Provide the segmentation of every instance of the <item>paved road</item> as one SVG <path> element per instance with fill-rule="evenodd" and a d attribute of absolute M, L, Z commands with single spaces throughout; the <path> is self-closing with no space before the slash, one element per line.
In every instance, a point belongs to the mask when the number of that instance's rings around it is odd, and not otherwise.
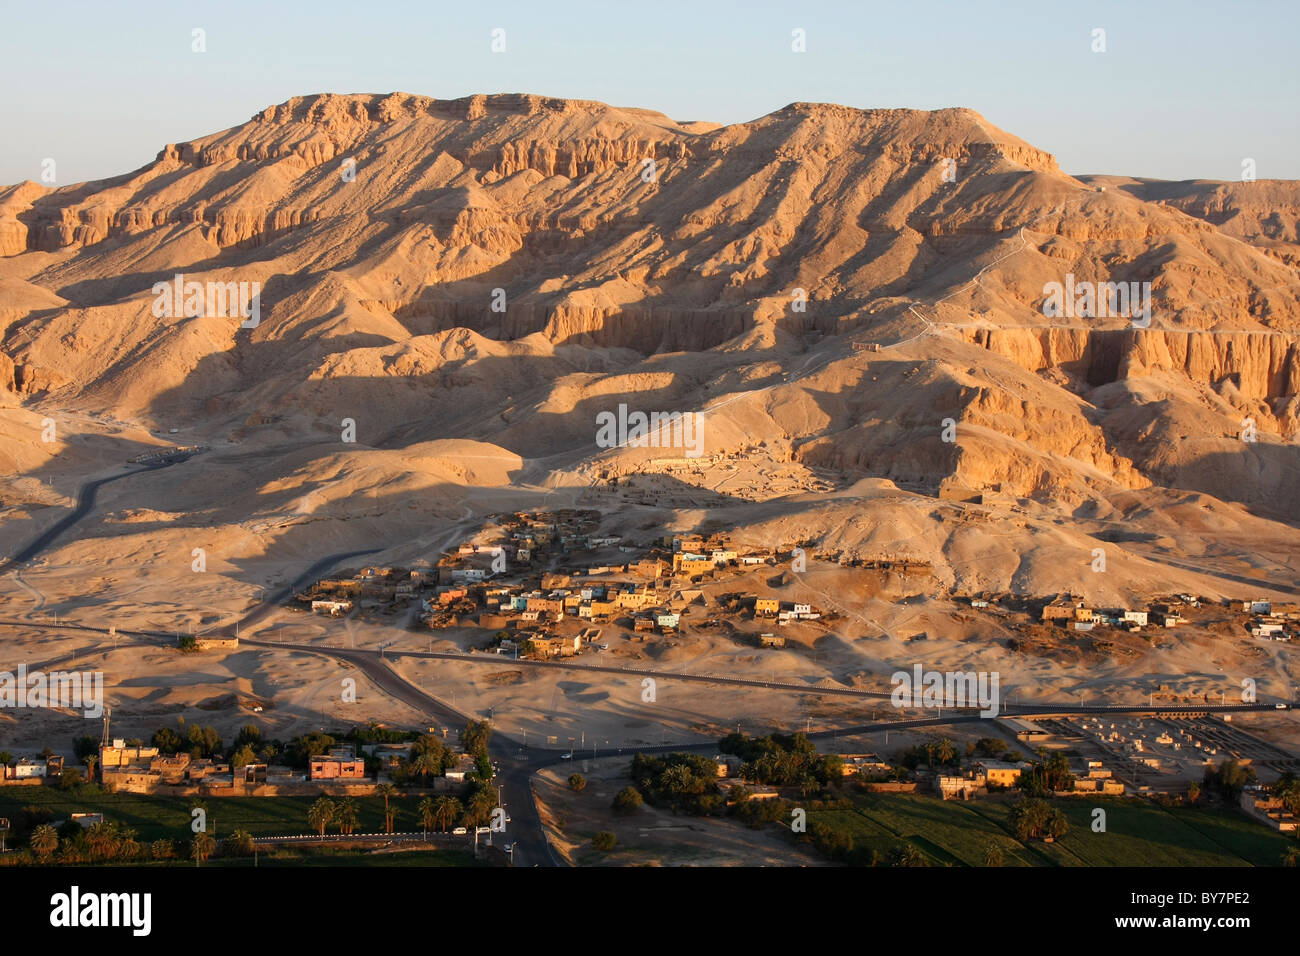
<path fill-rule="evenodd" d="M 39 535 L 20 550 L 0 563 L 0 573 L 29 560 L 45 550 L 62 534 L 85 517 L 94 506 L 99 488 L 107 484 L 124 478 L 170 466 L 174 461 L 165 460 L 138 468 L 128 470 L 85 483 L 79 488 L 76 507 L 48 529 Z"/>

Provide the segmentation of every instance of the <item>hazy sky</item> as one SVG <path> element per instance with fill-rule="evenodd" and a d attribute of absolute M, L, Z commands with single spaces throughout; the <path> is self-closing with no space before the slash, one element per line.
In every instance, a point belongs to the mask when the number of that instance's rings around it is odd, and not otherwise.
<path fill-rule="evenodd" d="M 797 101 L 829 101 L 857 107 L 974 108 L 996 125 L 1056 155 L 1065 172 L 1237 180 L 1244 158 L 1255 159 L 1258 178 L 1300 178 L 1300 2 L 1005 2 L 994 4 L 927 2 L 595 2 L 498 3 L 478 2 L 223 2 L 22 3 L 0 0 L 0 184 L 40 178 L 42 159 L 55 158 L 58 185 L 126 172 L 151 161 L 162 147 L 240 124 L 268 105 L 314 92 L 410 92 L 441 98 L 493 92 L 529 92 L 656 109 L 680 120 L 745 121 Z M 791 52 L 793 29 L 806 30 L 806 53 Z M 492 53 L 490 33 L 505 29 L 506 52 Z M 206 52 L 191 51 L 193 29 L 206 31 Z M 1092 52 L 1094 28 L 1105 29 L 1105 52 Z"/>

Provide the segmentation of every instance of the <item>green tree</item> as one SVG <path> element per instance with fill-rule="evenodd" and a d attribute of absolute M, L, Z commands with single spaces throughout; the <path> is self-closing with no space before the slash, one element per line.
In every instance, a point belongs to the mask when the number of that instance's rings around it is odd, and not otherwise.
<path fill-rule="evenodd" d="M 321 797 L 313 803 L 308 812 L 308 823 L 319 835 L 324 836 L 328 826 L 333 822 L 337 807 L 333 801 L 326 797 Z"/>
<path fill-rule="evenodd" d="M 433 824 L 440 830 L 445 831 L 450 829 L 463 811 L 460 800 L 444 795 L 435 800 L 433 806 Z"/>
<path fill-rule="evenodd" d="M 442 769 L 441 759 L 426 751 L 417 755 L 411 765 L 411 771 L 419 776 L 423 782 L 427 782 L 427 778 L 431 775 L 439 775 Z"/>
<path fill-rule="evenodd" d="M 436 815 L 436 805 L 434 799 L 428 796 L 422 798 L 417 807 L 417 811 L 420 817 L 424 830 L 426 839 L 429 830 L 435 825 Z"/>
<path fill-rule="evenodd" d="M 168 839 L 159 839 L 154 841 L 150 846 L 150 854 L 153 859 L 158 860 L 164 860 L 173 858 L 175 854 L 175 847 L 172 840 Z"/>
<path fill-rule="evenodd" d="M 101 821 L 90 826 L 84 833 L 83 837 L 85 847 L 90 857 L 95 860 L 111 860 L 116 856 L 119 849 L 120 837 L 115 825 L 107 821 Z"/>
<path fill-rule="evenodd" d="M 238 829 L 225 839 L 223 849 L 226 854 L 233 856 L 247 856 L 252 854 L 254 849 L 253 837 L 247 830 Z"/>
<path fill-rule="evenodd" d="M 200 832 L 195 834 L 191 842 L 190 858 L 197 863 L 205 862 L 211 855 L 215 848 L 215 839 L 206 832 Z"/>
<path fill-rule="evenodd" d="M 1035 838 L 1056 840 L 1068 831 L 1068 821 L 1064 814 L 1042 799 L 1026 796 L 1012 806 L 1009 819 L 1017 839 L 1023 842 Z"/>
<path fill-rule="evenodd" d="M 460 732 L 460 739 L 463 750 L 476 758 L 481 755 L 487 754 L 492 734 L 492 729 L 489 721 L 480 721 L 470 720 Z"/>
<path fill-rule="evenodd" d="M 1064 813 L 1058 809 L 1053 809 L 1047 818 L 1044 829 L 1045 836 L 1053 840 L 1059 839 L 1064 836 L 1068 829 L 1068 820 Z"/>
<path fill-rule="evenodd" d="M 385 832 L 391 834 L 394 830 L 394 821 L 397 809 L 390 807 L 390 799 L 397 794 L 397 789 L 394 784 L 386 782 L 377 785 L 375 793 L 384 798 Z"/>
<path fill-rule="evenodd" d="M 619 791 L 613 802 L 613 809 L 621 813 L 632 813 L 641 807 L 643 803 L 643 796 L 637 788 L 629 786 Z"/>
<path fill-rule="evenodd" d="M 598 850 L 604 852 L 610 852 L 617 846 L 617 839 L 614 833 L 607 831 L 600 831 L 593 836 L 592 843 L 593 847 Z"/>
<path fill-rule="evenodd" d="M 1075 777 L 1069 768 L 1068 758 L 1061 751 L 1055 751 L 1032 763 L 1029 769 L 1022 772 L 1016 785 L 1030 797 L 1043 797 L 1055 792 L 1073 790 Z M 1045 748 L 1039 747 L 1039 754 L 1046 754 Z"/>
<path fill-rule="evenodd" d="M 312 732 L 291 741 L 287 749 L 286 758 L 293 767 L 306 767 L 312 757 L 327 753 L 329 749 L 335 746 L 336 742 L 332 736 L 317 732 Z"/>
<path fill-rule="evenodd" d="M 895 867 L 925 867 L 929 865 L 928 861 L 925 856 L 916 846 L 909 842 L 902 842 L 894 847 L 890 854 L 890 866 Z"/>
<path fill-rule="evenodd" d="M 1003 850 L 995 843 L 989 842 L 985 847 L 983 853 L 983 866 L 988 867 L 999 867 L 1003 866 L 1004 860 Z"/>
<path fill-rule="evenodd" d="M 209 726 L 201 727 L 195 724 L 191 724 L 187 734 L 187 740 L 190 746 L 190 753 L 195 758 L 211 758 L 222 750 L 221 738 L 215 729 Z"/>
<path fill-rule="evenodd" d="M 435 763 L 441 766 L 443 761 L 446 749 L 439 738 L 431 734 L 425 734 L 417 737 L 411 747 L 411 758 L 413 762 L 421 754 L 429 754 L 433 759 Z"/>
<path fill-rule="evenodd" d="M 178 733 L 169 727 L 162 727 L 153 734 L 151 742 L 153 746 L 157 747 L 161 753 L 170 755 L 178 752 L 184 745 L 184 741 Z"/>
<path fill-rule="evenodd" d="M 569 776 L 568 781 L 568 785 L 573 792 L 580 792 L 585 789 L 587 782 L 585 777 L 578 773 L 574 773 Z"/>
<path fill-rule="evenodd" d="M 490 785 L 484 782 L 479 782 L 474 785 L 465 802 L 462 818 L 463 826 L 482 826 L 488 823 L 497 804 L 496 792 Z"/>
<path fill-rule="evenodd" d="M 30 840 L 30 844 L 33 851 L 40 860 L 44 861 L 58 849 L 59 841 L 58 834 L 54 827 L 49 824 L 41 824 L 33 831 Z"/>
<path fill-rule="evenodd" d="M 257 762 L 257 757 L 252 745 L 246 744 L 235 750 L 231 757 L 231 767 L 236 770 Z"/>
<path fill-rule="evenodd" d="M 349 797 L 343 799 L 338 806 L 334 820 L 339 827 L 340 834 L 352 834 L 356 829 L 359 823 L 359 811 L 355 800 Z"/>
<path fill-rule="evenodd" d="M 1215 791 L 1228 800 L 1235 801 L 1246 786 L 1256 781 L 1256 775 L 1253 767 L 1243 765 L 1235 758 L 1229 758 L 1221 763 L 1217 768 L 1210 767 L 1205 771 L 1204 780 L 1206 788 Z"/>
<path fill-rule="evenodd" d="M 1292 814 L 1300 814 L 1300 780 L 1294 772 L 1288 770 L 1281 775 L 1271 788 L 1272 794 L 1281 800 L 1285 809 Z"/>

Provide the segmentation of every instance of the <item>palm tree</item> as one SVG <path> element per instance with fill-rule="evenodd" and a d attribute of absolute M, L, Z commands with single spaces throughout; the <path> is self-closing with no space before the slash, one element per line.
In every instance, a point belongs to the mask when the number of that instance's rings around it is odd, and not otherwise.
<path fill-rule="evenodd" d="M 377 785 L 375 792 L 384 798 L 384 811 L 386 832 L 391 834 L 393 831 L 393 823 L 395 814 L 394 810 L 390 809 L 390 798 L 398 793 L 395 784 L 385 782 Z"/>
<path fill-rule="evenodd" d="M 340 834 L 351 834 L 357 826 L 359 821 L 359 816 L 356 802 L 350 797 L 342 800 L 336 811 L 334 819 L 338 826 Z"/>
<path fill-rule="evenodd" d="M 50 824 L 41 824 L 33 830 L 30 840 L 31 848 L 38 858 L 44 860 L 57 850 L 59 842 L 57 831 Z"/>
<path fill-rule="evenodd" d="M 891 854 L 892 866 L 897 867 L 925 867 L 928 861 L 922 852 L 911 843 L 904 842 L 895 846 Z"/>
<path fill-rule="evenodd" d="M 214 838 L 204 831 L 195 834 L 192 841 L 191 858 L 198 864 L 206 861 L 213 851 L 215 844 Z"/>
<path fill-rule="evenodd" d="M 486 824 L 491 817 L 496 804 L 495 795 L 489 787 L 475 791 L 466 804 L 464 818 L 467 825 L 480 826 Z"/>
<path fill-rule="evenodd" d="M 237 829 L 225 841 L 227 851 L 235 855 L 244 856 L 252 854 L 254 850 L 253 838 L 247 830 Z"/>
<path fill-rule="evenodd" d="M 336 805 L 326 797 L 322 797 L 313 803 L 308 812 L 308 824 L 323 837 L 327 827 L 333 821 L 336 811 Z"/>
<path fill-rule="evenodd" d="M 1271 789 L 1272 794 L 1281 800 L 1285 809 L 1294 814 L 1300 811 L 1300 779 L 1291 771 L 1285 771 L 1274 784 Z"/>
<path fill-rule="evenodd" d="M 424 829 L 424 834 L 427 841 L 427 832 L 434 823 L 436 813 L 434 800 L 430 796 L 425 796 L 420 802 L 417 807 Z"/>
<path fill-rule="evenodd" d="M 95 767 L 99 760 L 98 755 L 92 754 L 85 757 L 83 761 L 87 767 L 87 782 L 94 782 L 94 775 Z"/>
<path fill-rule="evenodd" d="M 434 802 L 435 824 L 440 830 L 446 830 L 450 828 L 456 819 L 460 816 L 461 810 L 460 800 L 443 795 Z"/>
<path fill-rule="evenodd" d="M 430 773 L 435 775 L 441 771 L 441 761 L 426 750 L 418 755 L 412 764 L 411 771 L 421 776 L 422 782 L 426 782 Z"/>

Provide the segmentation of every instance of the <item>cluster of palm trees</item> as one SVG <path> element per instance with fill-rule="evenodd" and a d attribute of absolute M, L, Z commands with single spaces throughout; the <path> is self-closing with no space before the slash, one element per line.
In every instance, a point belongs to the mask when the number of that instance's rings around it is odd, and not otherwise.
<path fill-rule="evenodd" d="M 425 796 L 419 803 L 417 808 L 426 836 L 430 829 L 448 831 L 462 815 L 464 810 L 460 800 L 446 795 L 435 797 Z"/>
<path fill-rule="evenodd" d="M 58 861 L 66 863 L 80 863 L 114 861 L 163 860 L 176 858 L 178 848 L 177 841 L 162 839 L 149 843 L 139 841 L 135 830 L 117 822 L 103 821 L 94 824 L 83 831 L 60 838 L 60 832 L 49 823 L 42 823 L 32 830 L 29 841 L 32 854 L 39 862 L 50 862 L 58 853 Z M 205 862 L 219 847 L 217 840 L 205 831 L 199 831 L 188 844 L 188 856 L 197 863 Z M 253 838 L 246 830 L 236 830 L 219 845 L 223 855 L 247 855 L 253 853 Z"/>
<path fill-rule="evenodd" d="M 327 797 L 321 797 L 313 803 L 308 812 L 308 821 L 310 826 L 323 836 L 330 825 L 338 826 L 340 834 L 352 834 L 359 824 L 359 812 L 356 802 L 351 798 L 345 798 L 337 803 Z"/>
<path fill-rule="evenodd" d="M 478 826 L 488 822 L 496 805 L 492 788 L 485 786 L 476 786 L 465 801 L 446 795 L 423 797 L 417 806 L 416 812 L 426 834 L 431 830 L 446 831 L 457 825 Z M 349 797 L 337 802 L 327 797 L 321 797 L 312 804 L 307 813 L 308 825 L 322 837 L 330 826 L 337 826 L 339 833 L 344 835 L 354 833 L 359 825 L 359 814 L 356 802 Z M 395 823 L 401 812 L 392 799 L 402 795 L 393 783 L 382 783 L 377 786 L 375 792 L 384 799 L 384 828 L 386 833 L 395 833 Z"/>

